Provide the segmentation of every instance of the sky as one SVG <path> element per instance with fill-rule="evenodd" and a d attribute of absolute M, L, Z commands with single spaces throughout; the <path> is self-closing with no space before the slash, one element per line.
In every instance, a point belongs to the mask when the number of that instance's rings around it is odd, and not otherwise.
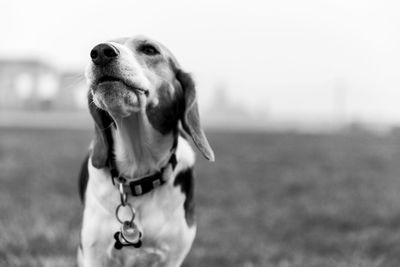
<path fill-rule="evenodd" d="M 372 122 L 395 124 L 400 123 L 400 35 L 400 2 L 380 0 L 311 0 L 247 1 L 218 0 L 187 1 L 181 0 L 157 1 L 106 1 L 102 0 L 92 1 L 73 0 L 65 1 L 40 0 L 36 1 L 0 0 L 1 57 L 37 57 L 48 61 L 63 70 L 77 69 L 83 71 L 89 59 L 90 49 L 97 43 L 117 37 L 144 34 L 165 44 L 175 55 L 185 69 L 193 74 L 197 83 L 202 109 L 213 109 L 217 104 L 216 91 L 225 89 L 230 102 L 247 110 L 252 114 L 262 114 L 270 118 L 287 120 L 349 121 L 358 120 Z"/>

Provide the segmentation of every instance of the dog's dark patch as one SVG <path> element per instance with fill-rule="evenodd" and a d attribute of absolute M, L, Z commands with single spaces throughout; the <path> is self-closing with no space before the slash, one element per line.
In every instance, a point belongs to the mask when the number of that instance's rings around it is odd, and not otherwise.
<path fill-rule="evenodd" d="M 88 167 L 89 155 L 89 153 L 85 158 L 82 164 L 79 177 L 79 193 L 81 201 L 84 203 L 85 199 L 85 194 L 88 181 L 89 177 Z"/>
<path fill-rule="evenodd" d="M 147 105 L 146 112 L 150 122 L 154 128 L 158 131 L 163 134 L 167 134 L 176 129 L 182 112 L 183 107 L 182 98 L 181 88 L 175 85 L 175 92 L 170 94 L 169 89 L 170 84 L 164 83 L 158 90 L 159 98 L 159 102 L 156 106 L 151 105 Z"/>
<path fill-rule="evenodd" d="M 185 218 L 188 225 L 189 226 L 190 226 L 194 225 L 195 221 L 195 214 L 194 191 L 194 173 L 192 168 L 189 168 L 177 174 L 174 181 L 174 186 L 180 186 L 182 191 L 185 196 L 184 206 L 185 214 Z"/>

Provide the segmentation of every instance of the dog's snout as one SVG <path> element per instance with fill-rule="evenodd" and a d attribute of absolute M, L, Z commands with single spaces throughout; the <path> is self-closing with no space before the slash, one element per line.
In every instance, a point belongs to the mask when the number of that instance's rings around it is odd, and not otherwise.
<path fill-rule="evenodd" d="M 90 56 L 92 60 L 95 65 L 104 65 L 110 62 L 116 58 L 117 58 L 119 54 L 119 50 L 114 46 L 110 44 L 104 43 L 97 45 L 91 50 L 90 55 Z"/>

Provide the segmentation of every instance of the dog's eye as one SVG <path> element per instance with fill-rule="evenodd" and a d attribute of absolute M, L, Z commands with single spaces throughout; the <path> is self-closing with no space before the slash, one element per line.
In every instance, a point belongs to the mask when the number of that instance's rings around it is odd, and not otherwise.
<path fill-rule="evenodd" d="M 143 45 L 138 49 L 141 51 L 141 52 L 147 55 L 151 56 L 159 54 L 159 52 L 154 46 L 147 44 Z"/>

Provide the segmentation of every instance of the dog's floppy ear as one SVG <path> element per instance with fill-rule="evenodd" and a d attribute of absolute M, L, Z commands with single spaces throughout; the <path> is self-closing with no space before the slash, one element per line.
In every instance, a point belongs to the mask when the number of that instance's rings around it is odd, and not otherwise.
<path fill-rule="evenodd" d="M 209 143 L 201 126 L 198 108 L 195 85 L 191 75 L 177 68 L 173 62 L 172 64 L 175 70 L 175 75 L 181 86 L 183 91 L 184 104 L 184 108 L 183 113 L 181 119 L 182 126 L 185 131 L 191 136 L 195 144 L 205 158 L 211 161 L 214 161 L 214 153 Z"/>
<path fill-rule="evenodd" d="M 92 156 L 91 158 L 93 166 L 99 169 L 106 167 L 108 162 L 111 146 L 112 138 L 111 133 L 110 126 L 113 122 L 112 118 L 108 114 L 106 111 L 102 110 L 95 106 L 91 92 L 89 92 L 88 97 L 89 110 L 94 120 L 95 124 L 95 133 L 93 145 L 92 150 Z"/>

